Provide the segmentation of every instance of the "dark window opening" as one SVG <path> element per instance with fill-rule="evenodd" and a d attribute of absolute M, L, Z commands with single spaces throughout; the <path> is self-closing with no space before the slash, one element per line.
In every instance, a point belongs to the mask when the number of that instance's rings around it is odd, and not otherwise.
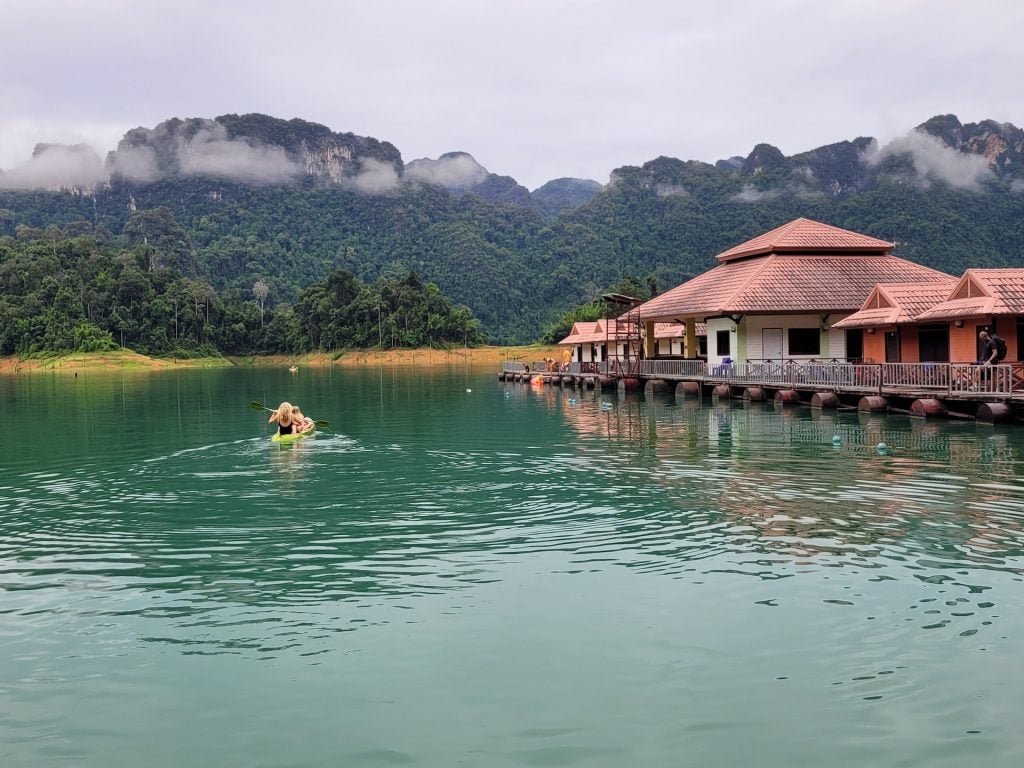
<path fill-rule="evenodd" d="M 730 347 L 730 332 L 727 330 L 721 330 L 716 332 L 716 354 L 721 357 L 728 356 L 731 354 Z"/>
<path fill-rule="evenodd" d="M 885 361 L 888 363 L 897 363 L 901 361 L 900 338 L 898 329 L 894 331 L 887 331 L 885 334 Z"/>
<path fill-rule="evenodd" d="M 846 332 L 846 357 L 849 362 L 855 362 L 860 363 L 863 359 L 863 329 L 848 329 Z"/>
<path fill-rule="evenodd" d="M 919 358 L 921 362 L 949 362 L 950 357 L 949 350 L 949 327 L 945 323 L 935 325 L 922 325 L 919 329 Z"/>
<path fill-rule="evenodd" d="M 820 347 L 821 335 L 819 329 L 815 328 L 790 328 L 788 331 L 788 354 L 791 356 L 816 356 L 820 355 Z"/>

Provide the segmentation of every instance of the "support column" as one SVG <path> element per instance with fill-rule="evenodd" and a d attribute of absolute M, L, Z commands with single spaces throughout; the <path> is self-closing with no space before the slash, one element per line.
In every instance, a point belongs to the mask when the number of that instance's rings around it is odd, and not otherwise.
<path fill-rule="evenodd" d="M 653 359 L 656 355 L 655 323 L 652 321 L 645 321 L 643 325 L 644 333 L 644 351 L 646 359 Z"/>
<path fill-rule="evenodd" d="M 699 350 L 696 333 L 696 321 L 689 317 L 685 322 L 684 351 L 684 356 L 688 359 L 697 359 Z"/>

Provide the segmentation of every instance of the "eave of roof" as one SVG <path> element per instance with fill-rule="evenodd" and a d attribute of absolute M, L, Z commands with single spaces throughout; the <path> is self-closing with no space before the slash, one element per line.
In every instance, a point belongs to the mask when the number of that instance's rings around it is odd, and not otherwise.
<path fill-rule="evenodd" d="M 906 283 L 879 283 L 865 301 L 861 309 L 833 325 L 838 328 L 852 328 L 902 324 L 914 321 L 923 313 L 947 296 L 959 282 L 951 276 L 946 280 Z M 888 306 L 870 306 L 875 298 L 886 301 Z"/>
<path fill-rule="evenodd" d="M 860 255 L 853 257 L 836 254 L 785 255 L 773 254 L 722 264 L 642 305 L 637 309 L 643 320 L 699 318 L 736 314 L 853 313 L 861 307 L 876 284 L 883 283 L 953 281 L 952 276 L 889 254 Z"/>
<path fill-rule="evenodd" d="M 759 255 L 775 253 L 790 253 L 878 254 L 890 252 L 895 244 L 886 241 L 805 218 L 799 218 L 718 254 L 716 259 L 723 263 Z"/>

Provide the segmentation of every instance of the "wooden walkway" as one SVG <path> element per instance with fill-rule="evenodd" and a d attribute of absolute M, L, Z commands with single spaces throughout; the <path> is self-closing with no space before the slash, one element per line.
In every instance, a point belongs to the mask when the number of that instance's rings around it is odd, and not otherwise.
<path fill-rule="evenodd" d="M 946 416 L 977 419 L 990 422 L 1024 420 L 1024 363 L 989 366 L 952 363 L 913 363 L 855 364 L 836 361 L 799 363 L 764 360 L 713 366 L 701 360 L 650 360 L 635 361 L 630 369 L 619 363 L 573 363 L 548 371 L 542 362 L 527 367 L 520 363 L 506 363 L 498 375 L 499 380 L 528 382 L 538 379 L 545 384 L 645 392 L 649 395 L 673 393 L 678 397 L 737 397 L 752 401 L 771 400 L 783 404 L 805 404 L 825 408 L 856 408 L 863 411 L 898 411 L 923 417 Z"/>

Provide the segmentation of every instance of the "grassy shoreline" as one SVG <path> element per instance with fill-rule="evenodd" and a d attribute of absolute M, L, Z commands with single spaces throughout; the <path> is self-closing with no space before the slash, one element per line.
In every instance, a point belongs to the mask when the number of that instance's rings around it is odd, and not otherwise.
<path fill-rule="evenodd" d="M 331 365 L 348 366 L 400 366 L 423 367 L 465 365 L 478 366 L 492 365 L 497 369 L 505 360 L 517 360 L 531 363 L 545 357 L 561 358 L 562 350 L 556 346 L 520 345 L 521 346 L 438 349 L 427 348 L 419 349 L 348 350 L 329 353 L 315 353 L 294 356 L 280 355 L 189 359 L 181 358 L 153 358 L 127 350 L 99 353 L 76 353 L 64 355 L 0 358 L 0 374 L 44 372 L 121 371 L 156 371 L 187 368 L 222 367 L 323 367 Z"/>

